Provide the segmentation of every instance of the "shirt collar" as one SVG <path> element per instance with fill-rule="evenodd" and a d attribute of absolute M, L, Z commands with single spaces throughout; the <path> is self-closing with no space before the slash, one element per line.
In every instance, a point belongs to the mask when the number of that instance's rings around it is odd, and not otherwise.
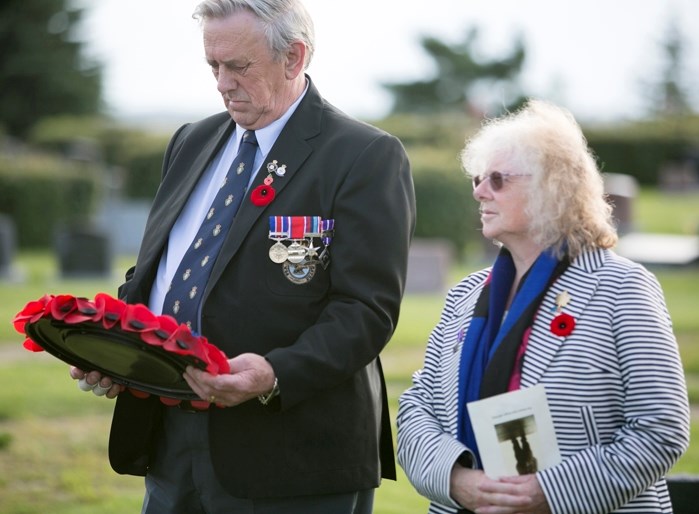
<path fill-rule="evenodd" d="M 264 156 L 268 154 L 290 117 L 295 111 L 308 90 L 309 83 L 306 78 L 306 86 L 303 92 L 298 98 L 287 110 L 282 116 L 265 127 L 255 130 L 255 135 L 257 140 L 260 153 Z M 245 131 L 242 127 L 236 126 L 234 137 L 239 145 Z"/>

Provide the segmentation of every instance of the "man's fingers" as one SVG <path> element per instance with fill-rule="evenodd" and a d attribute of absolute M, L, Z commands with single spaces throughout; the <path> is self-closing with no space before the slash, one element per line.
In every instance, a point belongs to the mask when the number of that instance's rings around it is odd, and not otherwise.
<path fill-rule="evenodd" d="M 87 380 L 87 376 L 84 377 L 79 379 L 78 382 L 78 387 L 83 391 L 87 392 L 93 390 L 96 384 L 94 385 L 88 383 Z"/>

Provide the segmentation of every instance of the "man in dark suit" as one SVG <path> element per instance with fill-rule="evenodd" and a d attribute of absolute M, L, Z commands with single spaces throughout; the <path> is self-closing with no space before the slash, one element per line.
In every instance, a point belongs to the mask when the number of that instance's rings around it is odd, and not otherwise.
<path fill-rule="evenodd" d="M 231 374 L 214 376 L 190 367 L 184 377 L 200 397 L 218 405 L 200 413 L 162 405 L 157 398 L 139 399 L 92 371 L 86 380 L 109 389 L 108 397 L 118 394 L 110 438 L 110 461 L 117 472 L 147 476 L 144 512 L 344 513 L 369 513 L 381 478 L 396 478 L 384 379 L 378 356 L 395 329 L 406 276 L 408 249 L 415 222 L 414 192 L 407 157 L 398 139 L 346 115 L 324 101 L 305 71 L 313 52 L 313 25 L 307 13 L 298 0 L 204 0 L 194 13 L 202 23 L 205 53 L 228 111 L 183 127 L 172 137 L 164 157 L 162 182 L 152 206 L 137 261 L 120 290 L 120 297 L 130 303 L 144 303 L 157 313 L 175 314 L 168 292 L 207 212 L 246 130 L 254 131 L 258 145 L 248 188 L 215 259 L 204 287 L 194 295 L 198 301 L 192 326 L 230 357 Z M 300 220 L 317 228 L 298 229 Z M 83 378 L 81 370 L 73 370 L 73 378 Z"/>

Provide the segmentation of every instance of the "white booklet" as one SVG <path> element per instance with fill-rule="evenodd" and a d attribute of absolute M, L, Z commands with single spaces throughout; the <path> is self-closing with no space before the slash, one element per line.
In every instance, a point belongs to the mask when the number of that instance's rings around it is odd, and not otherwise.
<path fill-rule="evenodd" d="M 535 386 L 510 392 L 468 403 L 467 406 L 481 457 L 484 471 L 489 477 L 494 478 L 532 473 L 558 464 L 561 460 L 555 432 L 549 409 L 544 386 L 540 384 Z"/>

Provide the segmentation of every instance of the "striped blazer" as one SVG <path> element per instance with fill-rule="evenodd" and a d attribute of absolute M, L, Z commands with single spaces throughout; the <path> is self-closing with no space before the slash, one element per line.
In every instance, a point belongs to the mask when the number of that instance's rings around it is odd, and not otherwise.
<path fill-rule="evenodd" d="M 643 267 L 608 250 L 593 250 L 578 257 L 548 290 L 535 320 L 524 358 L 521 383 L 523 388 L 544 383 L 563 462 L 536 474 L 553 513 L 672 513 L 665 475 L 689 446 L 689 407 L 683 371 L 663 293 L 655 277 Z M 466 277 L 448 293 L 441 317 L 429 338 L 423 369 L 414 374 L 412 387 L 401 395 L 397 417 L 398 439 L 398 461 L 419 493 L 431 500 L 430 514 L 457 512 L 460 507 L 450 497 L 449 484 L 451 468 L 466 447 L 457 440 L 457 387 L 460 353 L 459 334 L 467 330 L 489 270 L 483 270 Z M 555 336 L 550 330 L 556 296 L 566 290 L 572 298 L 563 311 L 575 317 L 575 329 L 566 337 Z"/>

